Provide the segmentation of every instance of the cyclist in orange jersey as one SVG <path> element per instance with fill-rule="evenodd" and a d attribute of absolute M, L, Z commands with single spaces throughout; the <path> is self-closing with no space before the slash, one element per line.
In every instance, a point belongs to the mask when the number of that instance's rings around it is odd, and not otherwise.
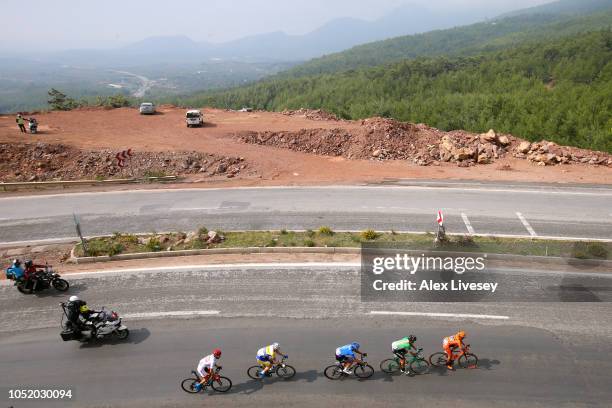
<path fill-rule="evenodd" d="M 459 348 L 464 351 L 465 345 L 463 344 L 463 340 L 466 336 L 466 333 L 464 331 L 460 331 L 453 336 L 445 337 L 443 341 L 443 348 L 447 356 L 447 368 L 452 371 L 453 365 L 452 354 L 454 349 Z"/>

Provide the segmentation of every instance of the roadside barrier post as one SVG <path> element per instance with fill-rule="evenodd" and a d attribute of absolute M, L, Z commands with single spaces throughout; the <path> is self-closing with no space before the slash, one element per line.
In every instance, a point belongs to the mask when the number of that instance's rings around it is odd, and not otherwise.
<path fill-rule="evenodd" d="M 89 256 L 88 250 L 87 243 L 81 232 L 80 223 L 76 215 L 76 214 L 73 213 L 73 219 L 74 217 L 76 231 L 81 241 L 82 246 L 84 253 L 85 256 Z"/>

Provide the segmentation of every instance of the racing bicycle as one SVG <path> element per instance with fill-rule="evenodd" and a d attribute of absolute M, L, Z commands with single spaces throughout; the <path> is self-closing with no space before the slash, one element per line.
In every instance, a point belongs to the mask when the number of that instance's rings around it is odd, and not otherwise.
<path fill-rule="evenodd" d="M 458 360 L 459 366 L 462 368 L 476 368 L 478 364 L 478 357 L 474 354 L 470 352 L 470 346 L 468 343 L 463 350 L 456 348 L 452 350 L 451 361 L 454 365 L 454 361 Z M 430 355 L 429 361 L 432 366 L 439 367 L 444 367 L 447 363 L 447 357 L 445 352 L 438 352 Z"/>
<path fill-rule="evenodd" d="M 210 378 L 208 382 L 198 389 L 196 385 L 202 381 L 202 379 L 196 370 L 192 370 L 193 377 L 185 379 L 181 382 L 181 387 L 185 392 L 193 394 L 205 391 L 210 386 L 215 391 L 224 393 L 230 390 L 232 386 L 232 382 L 229 378 L 219 375 L 221 367 L 217 367 L 213 374 Z"/>
<path fill-rule="evenodd" d="M 429 363 L 421 354 L 424 348 L 418 348 L 414 355 L 406 356 L 404 358 L 404 371 L 408 366 L 411 372 L 418 375 L 427 372 L 429 368 Z M 395 374 L 400 372 L 401 365 L 400 358 L 396 356 L 397 357 L 384 360 L 379 364 L 382 371 L 388 374 Z"/>
<path fill-rule="evenodd" d="M 281 361 L 274 365 L 272 367 L 267 373 L 267 376 L 272 376 L 275 372 L 278 377 L 286 380 L 291 378 L 296 375 L 296 371 L 294 367 L 284 363 L 285 359 L 284 356 Z M 264 369 L 259 365 L 251 366 L 247 371 L 248 376 L 253 379 L 261 379 L 260 374 Z"/>
<path fill-rule="evenodd" d="M 364 353 L 361 360 L 356 360 L 353 365 L 353 370 L 352 374 L 361 379 L 366 379 L 370 377 L 374 374 L 374 368 L 365 361 L 365 357 L 368 355 Z M 324 375 L 331 380 L 336 380 L 350 375 L 345 373 L 343 363 L 337 362 L 336 364 L 326 367 L 324 371 Z"/>

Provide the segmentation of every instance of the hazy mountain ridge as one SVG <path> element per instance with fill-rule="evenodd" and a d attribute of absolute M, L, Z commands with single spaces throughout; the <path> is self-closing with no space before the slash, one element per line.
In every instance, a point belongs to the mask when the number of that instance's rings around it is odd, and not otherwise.
<path fill-rule="evenodd" d="M 452 55 L 465 55 L 498 48 L 503 48 L 529 39 L 556 38 L 586 30 L 609 27 L 612 20 L 612 0 L 573 0 L 564 0 L 535 8 L 520 10 L 510 15 L 504 15 L 492 20 L 444 30 L 436 30 L 422 34 L 403 36 L 357 46 L 347 50 L 313 59 L 293 68 L 280 76 L 298 76 L 337 72 L 383 64 L 421 56 Z"/>
<path fill-rule="evenodd" d="M 450 10 L 443 12 L 435 12 L 423 7 L 411 5 L 403 5 L 374 22 L 352 18 L 337 18 L 304 35 L 290 35 L 279 31 L 249 36 L 225 43 L 217 44 L 196 41 L 184 35 L 150 37 L 120 48 L 104 50 L 80 49 L 49 53 L 40 53 L 35 57 L 41 60 L 76 65 L 122 67 L 139 66 L 146 64 L 172 61 L 178 64 L 198 63 L 213 59 L 227 59 L 248 62 L 295 61 L 306 60 L 326 54 L 342 51 L 356 45 L 398 36 L 457 26 L 482 20 L 486 15 L 477 15 L 470 11 Z"/>

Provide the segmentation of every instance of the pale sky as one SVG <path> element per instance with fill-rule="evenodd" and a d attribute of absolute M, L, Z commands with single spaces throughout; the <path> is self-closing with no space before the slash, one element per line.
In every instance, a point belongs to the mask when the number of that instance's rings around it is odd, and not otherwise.
<path fill-rule="evenodd" d="M 282 30 L 289 34 L 302 34 L 313 30 L 330 20 L 341 17 L 349 17 L 371 20 L 377 19 L 403 4 L 412 4 L 434 10 L 472 10 L 486 17 L 493 17 L 499 13 L 551 2 L 551 0 L 199 0 L 16 0 L 0 0 L 0 49 L 22 51 L 29 49 L 38 50 L 53 50 L 79 48 L 103 48 L 120 46 L 152 36 L 175 35 L 186 35 L 197 41 L 222 42 L 250 35 Z"/>

